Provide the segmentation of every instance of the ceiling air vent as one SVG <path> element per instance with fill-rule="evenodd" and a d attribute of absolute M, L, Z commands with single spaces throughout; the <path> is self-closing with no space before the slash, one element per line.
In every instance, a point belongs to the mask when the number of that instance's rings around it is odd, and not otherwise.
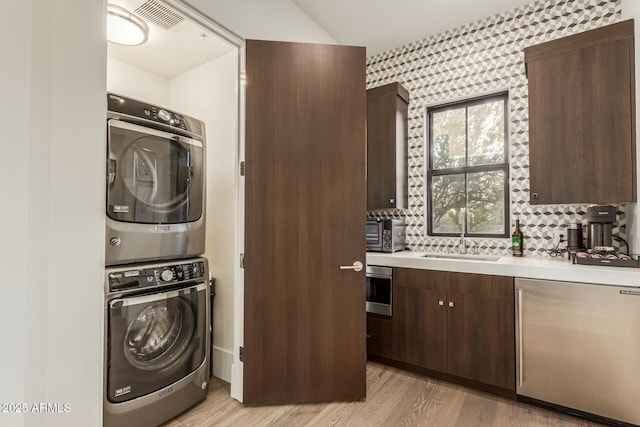
<path fill-rule="evenodd" d="M 175 26 L 184 20 L 184 16 L 178 13 L 174 10 L 154 0 L 148 0 L 134 10 L 134 13 L 140 17 L 153 23 L 167 30 L 168 30 Z"/>

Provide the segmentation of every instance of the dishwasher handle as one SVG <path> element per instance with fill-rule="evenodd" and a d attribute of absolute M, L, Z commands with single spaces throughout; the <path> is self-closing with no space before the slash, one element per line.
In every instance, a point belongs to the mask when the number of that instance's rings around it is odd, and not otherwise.
<path fill-rule="evenodd" d="M 517 317 L 518 345 L 518 386 L 522 387 L 524 383 L 523 352 L 523 306 L 523 299 L 524 289 L 517 289 Z"/>

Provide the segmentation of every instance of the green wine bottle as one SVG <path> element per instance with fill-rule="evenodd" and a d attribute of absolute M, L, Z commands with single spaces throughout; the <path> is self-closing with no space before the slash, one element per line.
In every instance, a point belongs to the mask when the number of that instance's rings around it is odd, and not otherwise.
<path fill-rule="evenodd" d="M 516 214 L 515 219 L 515 230 L 512 235 L 512 255 L 515 257 L 522 257 L 524 253 L 524 237 L 522 232 L 520 228 L 520 216 Z"/>

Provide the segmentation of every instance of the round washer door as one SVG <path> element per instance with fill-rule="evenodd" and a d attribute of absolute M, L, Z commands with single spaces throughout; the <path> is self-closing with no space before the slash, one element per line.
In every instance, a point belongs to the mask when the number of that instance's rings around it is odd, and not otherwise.
<path fill-rule="evenodd" d="M 182 297 L 154 303 L 146 307 L 129 324 L 125 333 L 123 349 L 128 362 L 136 368 L 144 370 L 159 370 L 171 364 L 179 358 L 188 347 L 196 327 L 194 314 L 190 305 Z"/>
<path fill-rule="evenodd" d="M 111 299 L 108 304 L 107 343 L 106 381 L 107 385 L 106 396 L 110 402 L 117 403 L 128 401 L 162 389 L 172 384 L 199 369 L 208 369 L 206 354 L 208 331 L 208 284 L 200 283 L 189 287 L 162 292 Z"/>

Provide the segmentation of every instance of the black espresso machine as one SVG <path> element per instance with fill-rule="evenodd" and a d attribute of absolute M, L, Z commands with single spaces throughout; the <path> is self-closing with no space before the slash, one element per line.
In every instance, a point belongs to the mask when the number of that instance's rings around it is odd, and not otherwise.
<path fill-rule="evenodd" d="M 587 248 L 593 251 L 614 252 L 612 233 L 613 225 L 616 219 L 616 207 L 607 205 L 595 205 L 587 208 L 588 233 Z"/>
<path fill-rule="evenodd" d="M 587 208 L 588 234 L 585 244 L 587 250 L 576 252 L 572 258 L 574 263 L 592 265 L 624 267 L 640 267 L 640 261 L 624 253 L 617 253 L 613 245 L 613 225 L 616 219 L 616 214 L 617 210 L 615 206 L 603 205 L 595 205 Z M 570 238 L 572 233 L 578 230 L 568 229 Z"/>

